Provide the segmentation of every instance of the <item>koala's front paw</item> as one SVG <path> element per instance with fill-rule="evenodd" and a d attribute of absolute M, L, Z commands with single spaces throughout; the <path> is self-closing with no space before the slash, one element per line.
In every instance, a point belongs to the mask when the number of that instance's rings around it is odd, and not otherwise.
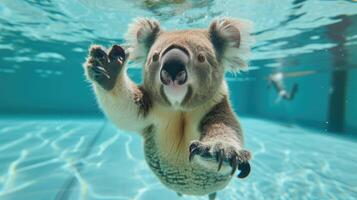
<path fill-rule="evenodd" d="M 216 142 L 204 143 L 196 140 L 191 142 L 189 149 L 190 154 L 189 159 L 191 162 L 196 154 L 205 160 L 210 160 L 218 163 L 218 171 L 220 170 L 223 164 L 227 164 L 232 168 L 231 175 L 233 175 L 237 168 L 241 171 L 238 175 L 239 178 L 244 178 L 248 176 L 250 172 L 250 165 L 248 161 L 251 159 L 251 153 L 246 150 L 239 150 L 234 146 L 228 143 L 220 142 Z"/>
<path fill-rule="evenodd" d="M 102 87 L 106 90 L 110 90 L 114 88 L 117 77 L 121 70 L 124 64 L 126 57 L 124 49 L 118 45 L 113 45 L 108 54 L 106 52 L 102 47 L 97 45 L 92 45 L 89 51 L 89 56 L 84 66 L 85 66 L 86 73 L 89 78 L 90 79 L 98 83 Z"/>

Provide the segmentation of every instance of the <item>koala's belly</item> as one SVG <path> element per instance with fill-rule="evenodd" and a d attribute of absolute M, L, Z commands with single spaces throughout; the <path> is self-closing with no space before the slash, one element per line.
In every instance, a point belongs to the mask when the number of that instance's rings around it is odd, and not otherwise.
<path fill-rule="evenodd" d="M 188 162 L 183 164 L 174 164 L 170 162 L 162 156 L 161 156 L 154 139 L 151 137 L 145 139 L 144 145 L 145 157 L 148 164 L 151 169 L 164 185 L 177 192 L 185 194 L 194 195 L 205 195 L 223 189 L 228 183 L 232 176 L 221 174 L 215 171 L 211 171 L 197 164 Z"/>

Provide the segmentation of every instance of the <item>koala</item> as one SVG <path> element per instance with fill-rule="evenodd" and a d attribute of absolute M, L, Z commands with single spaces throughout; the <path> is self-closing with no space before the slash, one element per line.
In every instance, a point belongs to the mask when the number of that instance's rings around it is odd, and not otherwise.
<path fill-rule="evenodd" d="M 84 65 L 86 77 L 92 84 L 100 107 L 108 118 L 118 127 L 123 130 L 140 132 L 144 141 L 144 152 L 146 161 L 153 172 L 164 185 L 182 195 L 208 195 L 210 200 L 215 199 L 217 191 L 222 190 L 229 183 L 237 169 L 241 172 L 237 176 L 244 179 L 250 172 L 250 165 L 251 153 L 244 148 L 243 132 L 241 126 L 230 105 L 227 84 L 224 78 L 225 71 L 232 71 L 236 72 L 247 67 L 247 57 L 249 53 L 250 33 L 250 26 L 248 22 L 230 18 L 216 19 L 205 29 L 198 29 L 165 31 L 156 19 L 138 18 L 130 25 L 126 38 L 125 46 L 114 45 L 108 50 L 98 45 L 92 45 L 89 50 L 89 55 Z M 138 85 L 129 79 L 125 66 L 128 60 L 143 62 L 143 83 Z"/>

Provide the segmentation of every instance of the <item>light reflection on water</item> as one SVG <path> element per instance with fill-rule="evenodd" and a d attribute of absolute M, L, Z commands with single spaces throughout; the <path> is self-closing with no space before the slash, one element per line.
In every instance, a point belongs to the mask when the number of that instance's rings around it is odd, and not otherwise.
<path fill-rule="evenodd" d="M 112 0 L 100 1 L 87 0 L 44 2 L 39 3 L 31 0 L 19 1 L 4 0 L 0 4 L 1 13 L 0 18 L 0 28 L 2 32 L 0 39 L 0 51 L 6 54 L 1 58 L 10 64 L 14 63 L 41 62 L 61 62 L 65 59 L 72 59 L 71 54 L 65 55 L 61 52 L 61 48 L 57 48 L 53 53 L 45 47 L 58 40 L 62 43 L 77 43 L 75 49 L 67 49 L 67 51 L 76 51 L 85 52 L 89 44 L 95 41 L 102 40 L 106 43 L 121 42 L 129 22 L 134 18 L 140 16 L 154 17 L 160 20 L 163 26 L 169 29 L 181 29 L 195 27 L 206 27 L 213 18 L 221 16 L 227 16 L 248 19 L 254 22 L 254 34 L 257 42 L 253 49 L 253 60 L 259 60 L 276 59 L 328 49 L 335 46 L 334 42 L 326 38 L 324 27 L 331 24 L 341 21 L 340 15 L 352 16 L 357 14 L 354 3 L 350 1 L 290 0 L 261 1 L 255 0 L 248 2 L 230 0 L 205 0 L 193 1 L 189 0 L 171 1 L 128 1 L 122 0 L 113 2 Z M 356 34 L 346 34 L 347 45 L 354 45 L 356 41 Z M 40 41 L 48 45 L 27 45 L 28 41 Z"/>
<path fill-rule="evenodd" d="M 1 121 L 0 137 L 8 139 L 0 141 L 0 199 L 7 199 L 72 199 L 144 199 L 205 199 L 208 197 L 193 197 L 187 196 L 179 198 L 176 193 L 165 188 L 152 173 L 146 164 L 143 157 L 142 141 L 139 135 L 118 131 L 110 124 L 101 119 L 93 120 L 18 120 L 9 120 Z M 218 199 L 339 199 L 352 200 L 357 194 L 357 178 L 353 176 L 356 166 L 357 143 L 334 135 L 317 133 L 312 130 L 254 119 L 243 118 L 242 123 L 248 136 L 247 149 L 254 149 L 253 170 L 249 178 L 243 180 L 233 179 L 227 188 L 219 193 Z M 329 148 L 333 142 L 335 148 Z"/>

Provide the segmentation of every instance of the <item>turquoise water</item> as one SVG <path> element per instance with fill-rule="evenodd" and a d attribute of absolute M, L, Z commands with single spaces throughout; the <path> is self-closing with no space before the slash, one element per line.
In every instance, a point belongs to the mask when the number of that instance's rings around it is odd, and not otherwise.
<path fill-rule="evenodd" d="M 71 199 L 75 200 L 90 199 L 142 199 L 207 199 L 207 197 L 178 197 L 175 192 L 170 191 L 161 185 L 145 163 L 143 155 L 142 141 L 139 135 L 131 134 L 118 130 L 104 119 L 71 119 L 13 120 L 9 119 L 1 121 L 0 137 L 4 139 L 0 143 L 0 173 L 0 199 Z M 250 118 L 243 118 L 242 122 L 247 136 L 247 148 L 254 150 L 254 158 L 252 162 L 253 170 L 250 176 L 245 180 L 233 179 L 226 189 L 218 193 L 218 199 L 335 199 L 354 200 L 357 194 L 356 185 L 357 179 L 355 175 L 357 158 L 356 157 L 357 145 L 356 141 L 351 141 L 343 137 L 337 137 L 332 134 L 325 134 L 305 128 Z"/>
<path fill-rule="evenodd" d="M 357 2 L 352 0 L 253 0 L 247 1 L 225 0 L 117 0 L 76 0 L 70 1 L 0 0 L 0 200 L 20 200 L 27 199 L 46 200 L 139 199 L 143 200 L 166 199 L 208 199 L 204 197 L 179 196 L 162 185 L 149 169 L 144 159 L 142 141 L 139 135 L 121 131 L 108 121 L 99 110 L 89 83 L 85 80 L 82 66 L 90 44 L 110 45 L 124 42 L 123 36 L 134 17 L 144 16 L 157 18 L 165 29 L 205 28 L 214 18 L 226 16 L 251 20 L 254 24 L 253 34 L 257 43 L 253 45 L 249 71 L 237 75 L 227 74 L 232 106 L 241 119 L 245 134 L 246 148 L 253 152 L 252 171 L 247 179 L 233 179 L 228 187 L 218 193 L 218 199 L 266 200 L 287 199 L 318 200 L 322 199 L 351 200 L 357 198 L 357 27 Z M 282 78 L 282 83 L 288 92 L 296 84 L 299 88 L 293 100 L 282 100 L 268 81 L 272 74 Z M 141 81 L 141 71 L 139 63 L 129 63 L 129 75 L 137 82 Z"/>

